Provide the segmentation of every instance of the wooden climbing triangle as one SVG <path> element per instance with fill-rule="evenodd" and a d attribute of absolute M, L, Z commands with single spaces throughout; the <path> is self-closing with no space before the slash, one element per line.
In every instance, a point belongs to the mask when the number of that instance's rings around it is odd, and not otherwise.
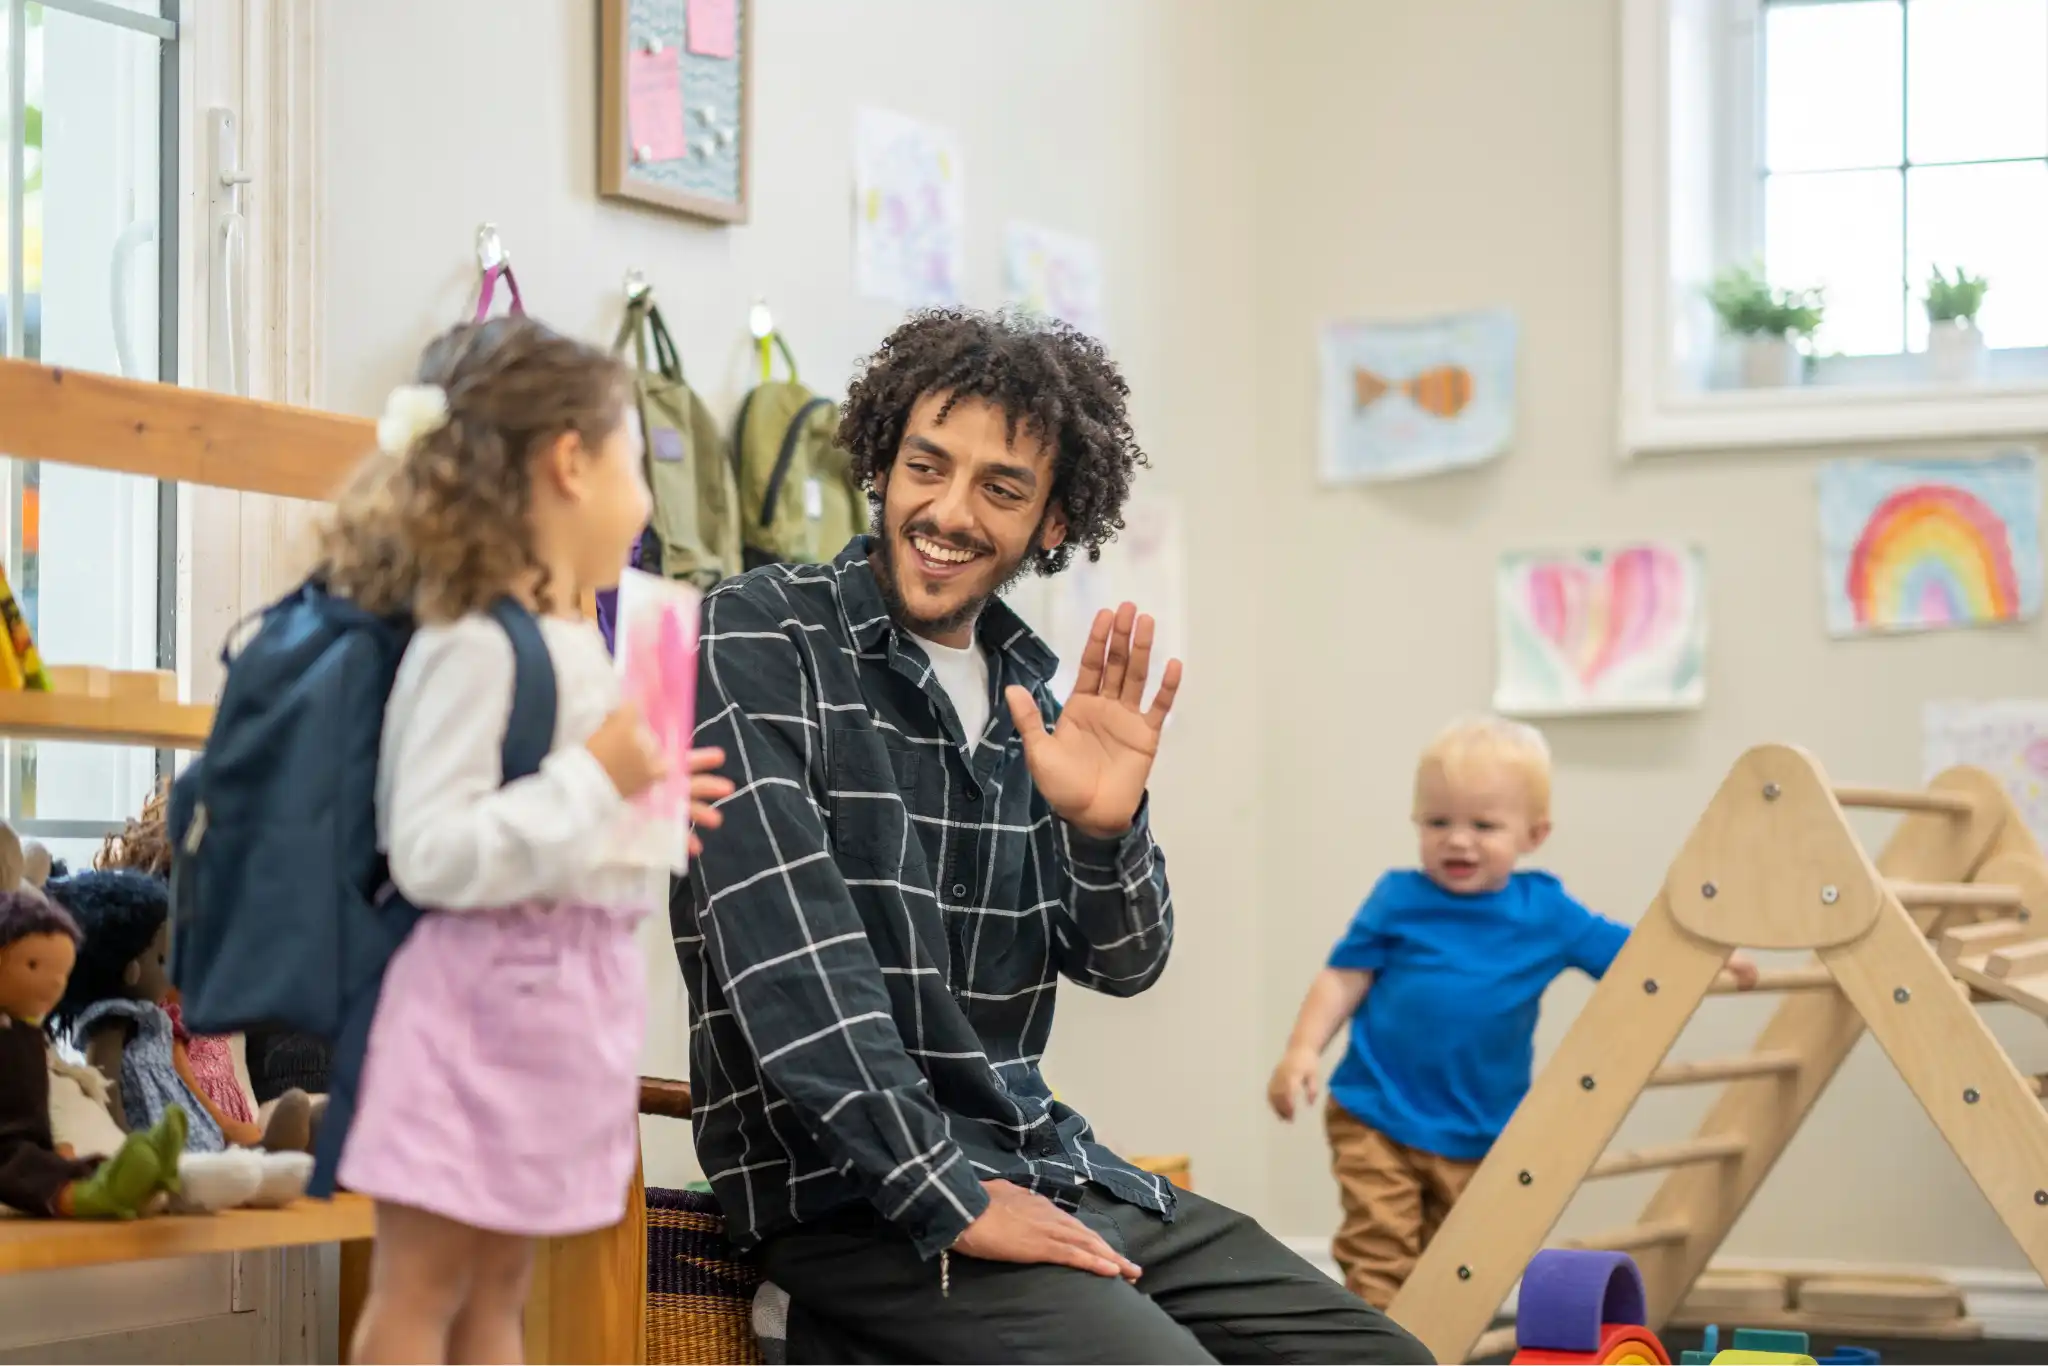
<path fill-rule="evenodd" d="M 1584 1180 L 1652 1170 L 1669 1172 L 1637 1223 L 1568 1244 L 1631 1252 L 1645 1276 L 1648 1324 L 1659 1328 L 1670 1319 L 1865 1028 L 1871 1031 L 2035 1268 L 2048 1278 L 2048 1110 L 1976 1013 L 1975 1004 L 1997 998 L 2048 1018 L 2048 864 L 1995 778 L 1973 767 L 1948 770 L 1922 792 L 1830 786 L 1817 761 L 1795 747 L 1759 746 L 1738 760 L 1672 865 L 1665 883 L 1389 1310 L 1442 1361 L 1463 1361 L 1513 1345 L 1481 1334 Z M 1815 951 L 1810 967 L 1763 973 L 1756 990 L 1786 994 L 1750 1053 L 1725 1059 L 1665 1065 L 1665 1056 L 1702 1000 L 1734 989 L 1722 968 L 1734 948 Z M 1606 1154 L 1604 1150 L 1645 1087 L 1726 1084 L 1692 1140 Z M 1848 806 L 1896 810 L 1903 818 L 1873 865 L 1843 815 Z"/>

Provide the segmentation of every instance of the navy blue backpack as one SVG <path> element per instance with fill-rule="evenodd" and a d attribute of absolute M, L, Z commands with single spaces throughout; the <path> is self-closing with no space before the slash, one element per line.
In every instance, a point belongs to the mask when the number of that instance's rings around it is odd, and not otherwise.
<path fill-rule="evenodd" d="M 173 847 L 171 969 L 188 1028 L 201 1035 L 273 1028 L 313 1036 L 333 1048 L 328 1107 L 316 1147 L 312 1195 L 331 1195 L 384 970 L 422 914 L 391 887 L 376 838 L 375 787 L 386 702 L 412 628 L 409 619 L 379 617 L 330 592 L 315 578 L 265 610 L 254 636 L 232 657 L 223 650 L 226 680 L 206 747 L 173 784 L 167 817 Z M 515 693 L 502 751 L 504 782 L 537 772 L 552 743 L 556 712 L 555 675 L 539 626 L 527 609 L 505 598 L 491 612 L 513 642 Z"/>

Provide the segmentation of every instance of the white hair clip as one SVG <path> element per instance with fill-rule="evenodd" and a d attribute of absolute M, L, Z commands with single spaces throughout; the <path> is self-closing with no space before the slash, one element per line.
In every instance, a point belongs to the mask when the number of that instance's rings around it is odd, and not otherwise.
<path fill-rule="evenodd" d="M 406 385 L 394 389 L 389 396 L 376 428 L 379 449 L 390 456 L 402 456 L 419 440 L 443 427 L 451 417 L 446 390 L 434 385 Z"/>

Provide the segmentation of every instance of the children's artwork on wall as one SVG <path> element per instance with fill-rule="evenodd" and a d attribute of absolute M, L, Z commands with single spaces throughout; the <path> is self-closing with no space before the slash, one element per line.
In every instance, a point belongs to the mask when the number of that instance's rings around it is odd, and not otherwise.
<path fill-rule="evenodd" d="M 600 128 L 599 188 L 602 195 L 718 222 L 745 222 L 749 211 L 753 0 L 600 0 Z"/>
<path fill-rule="evenodd" d="M 1092 337 L 1102 337 L 1102 281 L 1099 249 L 1093 241 L 1028 223 L 1012 222 L 1007 227 L 1005 237 L 1006 300 L 1011 305 L 1061 320 Z"/>
<path fill-rule="evenodd" d="M 1669 542 L 1647 541 L 1564 553 L 1511 553 L 1502 557 L 1497 574 L 1498 676 L 1493 706 L 1503 714 L 1525 716 L 1682 710 L 1699 707 L 1704 699 L 1707 627 L 1704 558 L 1698 548 Z"/>
<path fill-rule="evenodd" d="M 2048 699 L 1981 701 L 1934 701 L 1922 707 L 1924 775 L 1929 780 L 1947 768 L 1963 764 L 1981 766 L 2001 781 L 2036 839 L 2048 844 Z"/>
<path fill-rule="evenodd" d="M 1836 636 L 1974 626 L 2027 620 L 2040 611 L 2043 571 L 2040 535 L 2041 486 L 2036 454 L 2018 450 L 1976 461 L 1837 461 L 1822 467 L 1819 498 L 1825 597 L 1829 631 Z"/>
<path fill-rule="evenodd" d="M 961 160 L 956 139 L 947 132 L 883 110 L 861 109 L 856 120 L 855 230 L 856 284 L 862 295 L 915 307 L 957 304 L 961 298 L 965 249 L 965 218 Z"/>
<path fill-rule="evenodd" d="M 615 659 L 621 678 L 623 700 L 636 704 L 668 764 L 668 776 L 633 803 L 640 820 L 622 834 L 624 861 L 685 871 L 687 860 L 687 820 L 690 780 L 688 757 L 693 738 L 700 591 L 691 585 L 627 567 L 621 574 L 616 608 Z"/>
<path fill-rule="evenodd" d="M 1513 435 L 1518 324 L 1512 312 L 1493 310 L 1426 320 L 1390 323 L 1346 322 L 1327 326 L 1322 341 L 1321 475 L 1327 482 L 1365 482 L 1427 475 L 1483 462 L 1504 453 Z"/>
<path fill-rule="evenodd" d="M 1060 667 L 1050 685 L 1054 698 L 1064 703 L 1076 680 L 1079 662 L 1097 611 L 1129 601 L 1156 621 L 1148 689 L 1156 686 L 1169 658 L 1186 659 L 1187 640 L 1186 567 L 1181 508 L 1177 500 L 1165 494 L 1134 494 L 1124 506 L 1125 528 L 1093 565 L 1077 554 L 1066 572 L 1051 582 L 1046 614 L 1046 641 L 1060 658 Z"/>

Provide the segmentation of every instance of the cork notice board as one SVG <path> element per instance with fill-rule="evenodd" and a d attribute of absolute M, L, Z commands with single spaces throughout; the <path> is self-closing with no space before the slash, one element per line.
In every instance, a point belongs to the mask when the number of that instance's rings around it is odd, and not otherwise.
<path fill-rule="evenodd" d="M 717 222 L 740 223 L 748 218 L 753 0 L 600 0 L 600 194 Z"/>

